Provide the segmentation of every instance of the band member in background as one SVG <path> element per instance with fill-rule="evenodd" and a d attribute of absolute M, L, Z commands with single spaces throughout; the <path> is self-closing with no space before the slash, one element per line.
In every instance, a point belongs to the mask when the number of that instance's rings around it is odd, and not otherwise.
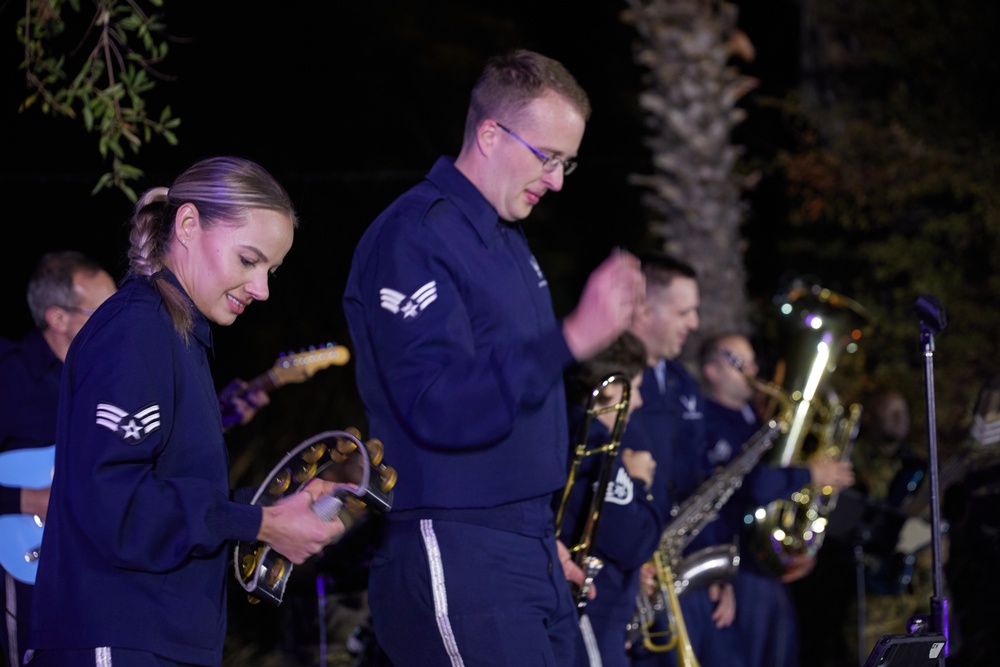
<path fill-rule="evenodd" d="M 691 266 L 669 255 L 652 253 L 641 256 L 642 269 L 646 279 L 646 301 L 638 310 L 630 331 L 643 341 L 648 353 L 648 367 L 644 374 L 641 391 L 644 406 L 633 415 L 622 444 L 633 449 L 650 451 L 657 462 L 657 472 L 653 486 L 653 497 L 664 524 L 669 523 L 672 506 L 684 501 L 711 472 L 707 465 L 704 417 L 704 400 L 699 383 L 679 358 L 688 335 L 698 328 L 700 299 L 696 272 Z M 737 604 L 731 582 L 721 582 L 686 592 L 679 598 L 691 648 L 703 667 L 736 667 L 742 664 L 738 649 L 738 637 L 734 625 Z M 632 648 L 632 665 L 674 664 L 674 652 L 652 652 L 639 645 Z M 666 633 L 666 627 L 653 630 Z"/>
<path fill-rule="evenodd" d="M 929 607 L 931 570 L 928 550 L 926 564 L 913 568 L 916 562 L 910 562 L 912 582 L 904 582 L 892 556 L 903 521 L 901 503 L 917 489 L 924 474 L 924 465 L 909 441 L 910 413 L 907 400 L 896 390 L 878 386 L 865 396 L 858 437 L 852 446 L 851 455 L 857 479 L 853 487 L 842 493 L 830 518 L 828 534 L 817 557 L 814 575 L 793 583 L 792 592 L 801 609 L 816 599 L 824 599 L 824 604 L 801 616 L 801 653 L 803 664 L 837 667 L 860 664 L 868 657 L 876 643 L 884 634 L 906 634 L 909 617 L 921 607 L 925 612 Z M 910 587 L 919 583 L 925 592 L 917 595 Z"/>
<path fill-rule="evenodd" d="M 47 253 L 40 259 L 28 283 L 27 302 L 36 328 L 18 342 L 0 340 L 0 434 L 0 452 L 47 447 L 55 443 L 57 405 L 63 364 L 71 342 L 98 306 L 116 290 L 115 282 L 96 260 L 74 250 Z M 27 643 L 33 585 L 13 577 L 0 563 L 4 593 L 4 622 L 0 634 L 3 664 L 20 667 Z M 49 488 L 23 488 L 12 480 L 0 488 L 0 515 L 25 513 L 45 520 L 49 494 Z M 0 540 L 15 540 L 12 536 L 0 535 Z"/>
<path fill-rule="evenodd" d="M 260 409 L 270 404 L 270 398 L 265 390 L 257 389 L 252 389 L 247 382 L 239 378 L 233 378 L 219 393 L 219 404 L 222 417 L 223 429 L 227 431 L 236 426 L 248 424 Z"/>
<path fill-rule="evenodd" d="M 759 562 L 744 540 L 740 542 L 740 564 L 736 580 L 736 624 L 740 641 L 739 650 L 748 667 L 797 667 L 799 663 L 799 641 L 796 609 L 786 584 L 809 573 L 816 559 L 812 556 L 799 556 L 782 578 L 761 569 Z M 705 396 L 705 417 L 709 465 L 716 467 L 728 465 L 764 424 L 755 407 L 757 391 L 747 378 L 756 378 L 758 371 L 755 352 L 749 340 L 741 334 L 724 333 L 705 338 L 700 355 L 700 367 Z M 714 532 L 712 540 L 718 542 L 739 541 L 745 513 L 778 499 L 787 498 L 810 483 L 840 489 L 854 482 L 852 463 L 821 456 L 804 466 L 773 467 L 760 462 L 747 474 L 739 488 L 720 512 L 719 517 L 705 532 Z"/>
<path fill-rule="evenodd" d="M 864 546 L 868 557 L 865 586 L 863 642 L 859 649 L 858 600 L 854 600 L 844 626 L 845 641 L 857 656 L 866 658 L 882 635 L 907 632 L 909 618 L 918 613 L 929 614 L 932 591 L 932 563 L 928 528 L 928 539 L 917 552 L 905 554 L 895 552 L 901 524 L 880 527 L 881 534 Z M 885 512 L 903 514 L 902 510 L 926 477 L 928 463 L 911 441 L 911 417 L 909 401 L 899 390 L 880 387 L 867 397 L 858 438 L 851 451 L 858 478 L 855 488 L 867 498 L 873 507 Z M 916 516 L 922 516 L 924 508 L 913 508 Z"/>
<path fill-rule="evenodd" d="M 267 507 L 236 502 L 230 499 L 226 445 L 208 358 L 211 342 L 210 323 L 228 327 L 255 301 L 269 298 L 268 280 L 290 250 L 297 221 L 287 193 L 262 167 L 245 159 L 221 157 L 202 160 L 181 174 L 170 188 L 149 189 L 138 201 L 132 223 L 129 273 L 120 288 L 90 318 L 70 347 L 61 383 L 57 424 L 55 469 L 36 582 L 29 647 L 35 651 L 32 667 L 221 665 L 226 626 L 226 584 L 233 541 L 263 541 L 297 565 L 344 532 L 341 520 L 324 521 L 313 511 L 312 503 L 336 485 L 314 478 L 303 490 Z"/>
<path fill-rule="evenodd" d="M 609 482 L 605 489 L 597 488 L 602 470 L 607 463 L 606 454 L 586 456 L 580 459 L 575 481 L 565 504 L 560 540 L 572 546 L 586 540 L 591 544 L 589 555 L 599 558 L 602 565 L 594 581 L 598 595 L 585 603 L 584 647 L 579 651 L 576 663 L 582 666 L 597 664 L 591 658 L 595 652 L 602 667 L 626 667 L 628 663 L 626 648 L 626 629 L 635 612 L 640 568 L 650 558 L 662 529 L 662 522 L 652 502 L 651 490 L 656 464 L 649 452 L 619 447 L 610 469 Z M 571 458 L 578 444 L 586 443 L 588 450 L 598 449 L 610 443 L 618 419 L 627 420 L 642 404 L 640 389 L 647 358 L 644 345 L 627 331 L 601 354 L 569 370 L 566 381 L 571 438 Z M 612 409 L 622 402 L 623 389 L 620 383 L 610 384 L 595 401 L 592 397 L 596 388 L 612 373 L 622 375 L 630 384 L 629 402 L 626 411 Z M 594 493 L 604 494 L 595 533 L 585 535 Z M 601 413 L 595 418 L 587 418 L 587 403 L 593 403 L 590 410 Z M 587 644 L 592 634 L 597 646 Z"/>
<path fill-rule="evenodd" d="M 565 487 L 568 433 L 563 370 L 605 348 L 626 328 L 644 289 L 636 258 L 623 253 L 610 258 L 590 275 L 577 306 L 560 324 L 555 317 L 547 281 L 519 225 L 548 192 L 559 192 L 574 169 L 590 108 L 587 96 L 563 65 L 537 53 L 521 50 L 492 58 L 473 88 L 459 157 L 438 159 L 423 181 L 387 208 L 366 231 L 355 251 L 343 303 L 355 349 L 357 382 L 371 429 L 391 445 L 400 480 L 370 572 L 369 593 L 375 636 L 397 667 L 434 664 L 570 665 L 579 639 L 578 616 L 565 576 L 582 582 L 582 573 L 556 541 L 552 498 Z"/>

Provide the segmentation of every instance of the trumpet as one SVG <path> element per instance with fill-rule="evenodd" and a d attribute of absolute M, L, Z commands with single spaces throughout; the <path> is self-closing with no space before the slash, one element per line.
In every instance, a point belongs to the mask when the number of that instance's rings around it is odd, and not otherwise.
<path fill-rule="evenodd" d="M 584 420 L 581 426 L 567 480 L 556 515 L 556 536 L 561 539 L 562 526 L 571 492 L 576 483 L 581 463 L 586 457 L 603 456 L 597 482 L 591 495 L 588 508 L 579 537 L 572 546 L 566 545 L 574 561 L 584 572 L 584 581 L 575 595 L 576 606 L 581 612 L 586 603 L 594 580 L 604 565 L 601 559 L 592 553 L 597 530 L 609 484 L 627 420 L 631 389 L 631 384 L 628 378 L 620 374 L 609 374 L 592 391 L 589 397 Z M 615 419 L 607 442 L 592 448 L 588 440 L 588 434 L 593 421 L 603 415 L 615 413 Z M 621 386 L 621 398 L 615 403 L 604 406 L 599 405 L 608 388 L 616 384 Z"/>

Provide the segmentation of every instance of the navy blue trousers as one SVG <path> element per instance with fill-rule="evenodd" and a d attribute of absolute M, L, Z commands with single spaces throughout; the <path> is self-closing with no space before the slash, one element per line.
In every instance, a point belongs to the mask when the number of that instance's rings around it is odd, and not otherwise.
<path fill-rule="evenodd" d="M 372 561 L 369 577 L 369 598 L 375 639 L 396 667 L 416 666 L 563 667 L 572 664 L 580 638 L 577 611 L 557 554 L 554 536 L 532 537 L 463 522 L 425 519 L 408 521 L 387 521 L 382 542 Z"/>

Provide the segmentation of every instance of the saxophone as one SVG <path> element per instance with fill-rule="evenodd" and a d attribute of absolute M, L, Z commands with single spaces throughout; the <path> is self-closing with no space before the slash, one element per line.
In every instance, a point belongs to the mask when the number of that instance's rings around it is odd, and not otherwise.
<path fill-rule="evenodd" d="M 833 391 L 824 390 L 824 382 L 834 370 L 840 353 L 856 351 L 862 328 L 870 320 L 867 311 L 855 301 L 817 285 L 796 282 L 780 300 L 779 309 L 786 325 L 785 349 L 799 355 L 786 362 L 785 382 L 778 391 L 791 403 L 783 419 L 787 426 L 769 456 L 768 464 L 786 466 L 804 463 L 814 456 L 827 456 L 839 460 L 847 460 L 856 435 L 861 412 L 860 404 L 842 405 Z M 749 529 L 748 542 L 761 565 L 777 577 L 785 574 L 797 555 L 814 555 L 822 545 L 829 516 L 836 504 L 837 494 L 832 488 L 807 485 L 787 499 L 781 499 L 754 510 Z"/>
<path fill-rule="evenodd" d="M 784 426 L 783 422 L 772 419 L 747 441 L 739 455 L 701 484 L 690 498 L 671 512 L 671 521 L 664 530 L 652 560 L 655 571 L 655 585 L 648 592 L 642 585 L 637 595 L 636 613 L 629 625 L 630 640 L 634 643 L 641 637 L 642 644 L 651 651 L 660 653 L 677 648 L 682 664 L 696 666 L 677 600 L 685 591 L 722 579 L 733 579 L 739 564 L 739 557 L 735 544 L 711 546 L 684 557 L 683 550 L 717 517 L 718 512 L 740 487 L 744 478 L 771 447 Z M 666 614 L 665 630 L 653 630 L 659 613 Z"/>
<path fill-rule="evenodd" d="M 747 441 L 741 453 L 724 467 L 702 483 L 691 497 L 671 512 L 671 520 L 662 533 L 657 550 L 678 574 L 683 574 L 682 552 L 701 531 L 717 517 L 718 512 L 740 487 L 744 478 L 771 447 L 784 426 L 782 422 L 772 419 Z"/>

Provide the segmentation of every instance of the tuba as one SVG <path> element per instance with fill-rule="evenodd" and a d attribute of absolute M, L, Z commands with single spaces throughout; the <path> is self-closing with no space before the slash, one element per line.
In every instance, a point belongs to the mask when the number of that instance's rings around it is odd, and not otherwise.
<path fill-rule="evenodd" d="M 855 352 L 869 318 L 867 311 L 855 301 L 817 285 L 798 282 L 779 298 L 779 310 L 785 336 L 783 342 L 789 356 L 784 362 L 784 381 L 776 389 L 773 383 L 755 383 L 758 389 L 782 398 L 785 408 L 782 413 L 783 429 L 766 461 L 773 465 L 784 466 L 804 464 L 813 457 L 826 456 L 839 460 L 848 460 L 862 410 L 859 404 L 844 406 L 826 384 L 841 354 Z M 837 501 L 833 488 L 807 485 L 787 499 L 781 499 L 756 509 L 748 520 L 749 532 L 748 543 L 765 570 L 777 576 L 785 574 L 796 555 L 814 555 L 822 545 L 829 516 Z"/>
<path fill-rule="evenodd" d="M 574 562 L 584 571 L 584 582 L 575 595 L 577 607 L 581 611 L 586 604 L 594 579 L 603 567 L 602 560 L 592 554 L 596 534 L 606 495 L 628 416 L 631 388 L 630 380 L 621 374 L 612 374 L 605 377 L 592 391 L 589 397 L 584 420 L 581 426 L 567 480 L 556 515 L 556 537 L 560 539 L 569 498 L 577 479 L 581 463 L 586 457 L 602 456 L 598 480 L 590 496 L 590 500 L 580 533 L 572 546 L 567 545 Z M 602 415 L 615 413 L 615 419 L 608 442 L 595 447 L 589 445 L 588 436 L 593 420 Z M 621 385 L 622 393 L 618 403 L 598 408 L 597 404 L 607 388 L 616 384 Z"/>

